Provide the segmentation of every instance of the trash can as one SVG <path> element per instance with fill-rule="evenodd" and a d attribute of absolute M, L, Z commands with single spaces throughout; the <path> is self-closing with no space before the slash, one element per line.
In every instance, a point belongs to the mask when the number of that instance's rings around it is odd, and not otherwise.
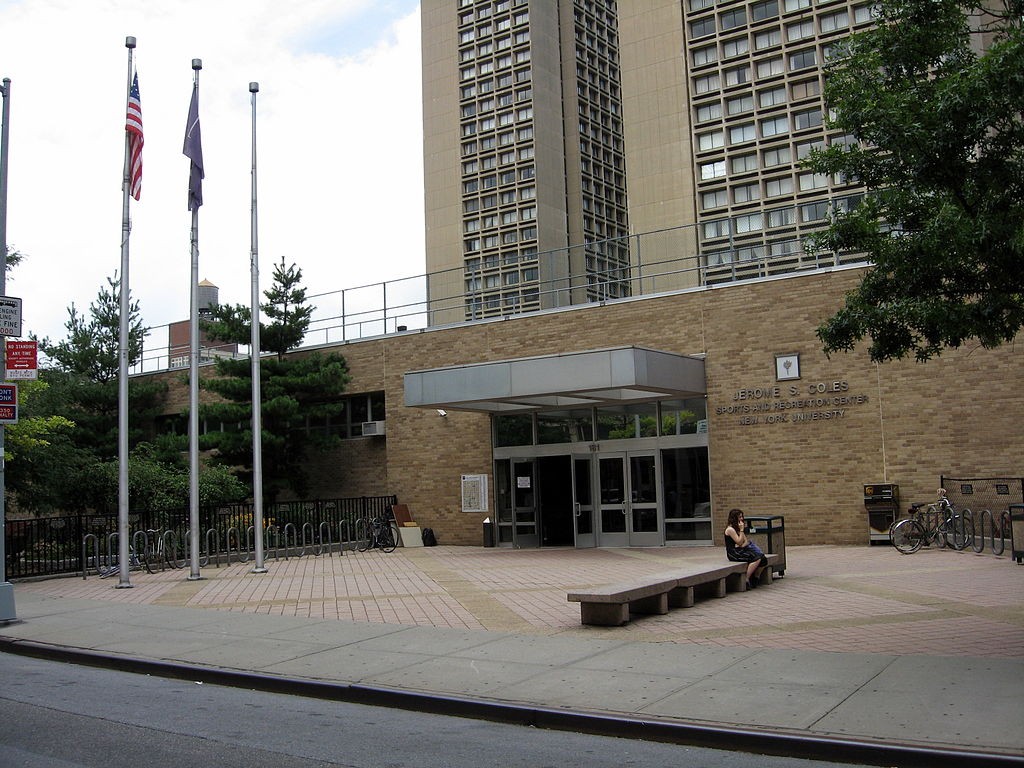
<path fill-rule="evenodd" d="M 864 505 L 868 515 L 869 529 L 869 544 L 890 544 L 889 531 L 899 512 L 899 485 L 890 483 L 876 483 L 869 485 L 864 485 Z"/>
<path fill-rule="evenodd" d="M 1009 510 L 1012 558 L 1019 564 L 1024 562 L 1024 504 L 1010 504 Z"/>
<path fill-rule="evenodd" d="M 786 558 L 784 524 L 784 516 L 745 516 L 748 537 L 761 548 L 765 554 L 779 554 L 779 560 L 772 568 L 774 574 L 780 577 L 784 576 L 786 565 Z"/>
<path fill-rule="evenodd" d="M 490 518 L 486 518 L 483 522 L 483 547 L 496 547 L 495 534 L 495 527 Z"/>

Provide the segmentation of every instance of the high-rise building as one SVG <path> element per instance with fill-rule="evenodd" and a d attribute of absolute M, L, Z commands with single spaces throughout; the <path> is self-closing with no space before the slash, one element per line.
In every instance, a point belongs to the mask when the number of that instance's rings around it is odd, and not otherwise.
<path fill-rule="evenodd" d="M 422 15 L 426 245 L 432 325 L 631 295 L 641 275 L 663 273 L 660 288 L 680 288 L 858 260 L 858 256 L 805 252 L 802 237 L 822 227 L 830 208 L 850 205 L 861 191 L 856 185 L 801 169 L 800 162 L 814 148 L 848 138 L 827 133 L 822 95 L 823 65 L 838 40 L 874 22 L 869 0 L 423 0 Z"/>

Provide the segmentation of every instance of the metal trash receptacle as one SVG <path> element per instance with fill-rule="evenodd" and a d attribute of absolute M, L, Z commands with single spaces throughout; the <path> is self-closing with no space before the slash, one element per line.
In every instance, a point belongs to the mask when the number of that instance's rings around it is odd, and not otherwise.
<path fill-rule="evenodd" d="M 483 522 L 483 547 L 496 547 L 495 531 L 495 527 L 490 518 L 486 518 Z"/>
<path fill-rule="evenodd" d="M 786 568 L 786 555 L 784 525 L 784 516 L 745 516 L 748 537 L 761 548 L 765 554 L 779 554 L 779 561 L 772 568 L 773 574 L 780 577 L 784 576 Z"/>
<path fill-rule="evenodd" d="M 1019 564 L 1024 562 L 1024 504 L 1010 504 L 1008 510 L 1010 523 L 1011 545 L 1011 557 Z"/>

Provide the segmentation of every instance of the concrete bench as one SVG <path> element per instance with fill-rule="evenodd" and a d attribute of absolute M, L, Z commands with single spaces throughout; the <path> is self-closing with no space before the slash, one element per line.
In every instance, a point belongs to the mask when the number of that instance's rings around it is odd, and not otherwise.
<path fill-rule="evenodd" d="M 631 613 L 666 615 L 670 607 L 692 607 L 697 590 L 706 588 L 714 597 L 723 598 L 730 591 L 746 591 L 746 563 L 728 562 L 724 564 L 698 564 L 667 573 L 652 575 L 627 582 L 605 585 L 587 590 L 567 593 L 567 601 L 580 603 L 582 625 L 620 626 L 628 622 Z M 772 583 L 772 566 L 778 562 L 780 555 L 767 555 L 769 563 L 760 576 L 760 583 Z"/>

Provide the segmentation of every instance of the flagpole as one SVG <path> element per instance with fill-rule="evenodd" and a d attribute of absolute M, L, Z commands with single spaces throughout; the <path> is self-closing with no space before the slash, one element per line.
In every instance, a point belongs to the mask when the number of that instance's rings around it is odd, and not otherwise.
<path fill-rule="evenodd" d="M 261 390 L 258 244 L 257 191 L 256 114 L 256 95 L 259 90 L 259 82 L 249 82 L 252 109 L 251 224 L 251 335 L 250 347 L 252 390 L 253 476 L 253 515 L 255 550 L 255 563 L 252 573 L 267 573 L 264 561 L 262 439 L 261 415 L 262 405 Z"/>
<path fill-rule="evenodd" d="M 10 98 L 11 80 L 4 77 L 0 91 L 3 99 L 2 112 L 2 125 L 0 125 L 0 295 L 6 295 L 7 237 L 8 152 L 9 146 Z M 5 469 L 3 460 L 5 444 L 5 426 L 0 423 L 0 622 L 5 623 L 17 621 L 13 585 L 8 582 L 6 573 L 5 522 Z M 0 374 L 6 379 L 5 359 L 0 353 Z"/>
<path fill-rule="evenodd" d="M 199 444 L 199 356 L 198 269 L 198 209 L 202 201 L 192 200 L 191 179 L 190 175 L 191 240 L 190 369 L 190 416 L 189 425 L 190 447 L 190 572 L 188 580 L 201 580 L 199 562 Z M 193 100 L 197 102 L 199 72 L 202 68 L 202 59 L 192 59 L 192 67 L 194 74 Z"/>
<path fill-rule="evenodd" d="M 122 218 L 119 338 L 118 416 L 118 545 L 119 581 L 115 588 L 131 588 L 130 578 L 129 537 L 128 430 L 128 368 L 129 272 L 129 259 L 131 176 L 131 136 L 126 128 L 122 191 Z M 133 52 L 136 45 L 136 38 L 128 35 L 124 44 L 128 50 L 128 66 L 126 96 L 126 114 L 130 105 L 133 68 Z"/>

